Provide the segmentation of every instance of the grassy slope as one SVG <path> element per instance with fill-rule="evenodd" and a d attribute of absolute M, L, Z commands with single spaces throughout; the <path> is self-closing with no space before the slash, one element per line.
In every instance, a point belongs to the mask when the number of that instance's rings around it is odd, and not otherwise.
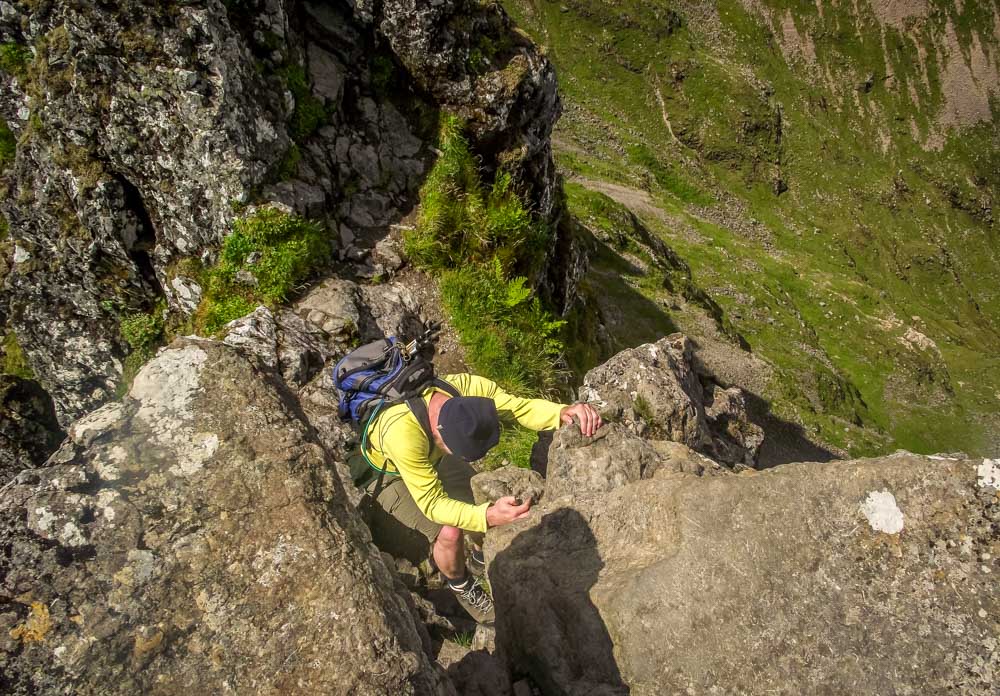
<path fill-rule="evenodd" d="M 1000 390 L 1000 290 L 997 228 L 975 213 L 980 199 L 1000 200 L 1000 147 L 995 120 L 951 137 L 940 152 L 922 150 L 912 137 L 914 127 L 926 138 L 942 96 L 934 60 L 927 60 L 929 85 L 917 76 L 917 43 L 891 28 L 884 39 L 872 17 L 853 17 L 851 8 L 826 9 L 821 19 L 812 5 L 775 0 L 763 3 L 773 9 L 793 8 L 796 28 L 814 35 L 819 74 L 797 60 L 787 63 L 769 28 L 733 0 L 721 0 L 717 16 L 702 17 L 682 7 L 635 2 L 508 0 L 508 11 L 545 47 L 557 67 L 566 110 L 556 134 L 557 162 L 569 175 L 646 190 L 661 213 L 632 208 L 649 229 L 661 235 L 691 267 L 694 282 L 709 293 L 743 337 L 778 368 L 765 393 L 779 413 L 801 423 L 828 442 L 860 455 L 902 447 L 918 451 L 994 451 Z M 976 26 L 991 26 L 997 7 L 967 2 L 961 15 L 944 1 L 930 23 L 952 20 L 961 41 L 968 42 Z M 569 202 L 577 216 L 597 223 L 592 193 L 570 185 Z M 902 337 L 925 334 L 938 347 L 920 348 Z M 856 88 L 873 72 L 876 77 L 868 90 Z M 786 182 L 789 191 L 775 195 L 776 181 Z M 882 79 L 890 69 L 898 86 Z M 911 103 L 909 92 L 918 94 L 920 108 Z M 686 329 L 683 315 L 669 318 Z"/>

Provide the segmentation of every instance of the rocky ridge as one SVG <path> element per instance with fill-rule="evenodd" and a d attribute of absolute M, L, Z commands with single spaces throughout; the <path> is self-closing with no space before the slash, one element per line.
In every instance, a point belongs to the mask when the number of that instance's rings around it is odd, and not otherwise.
<path fill-rule="evenodd" d="M 18 139 L 16 159 L 7 175 L 3 211 L 10 223 L 10 237 L 2 248 L 8 264 L 2 299 L 8 319 L 64 426 L 114 396 L 128 349 L 117 328 L 122 315 L 151 309 L 162 296 L 180 316 L 192 312 L 202 295 L 194 269 L 213 260 L 221 241 L 244 204 L 273 201 L 323 223 L 339 257 L 359 265 L 356 273 L 370 277 L 385 270 L 367 250 L 410 210 L 427 169 L 437 111 L 447 107 L 469 120 L 473 147 L 488 172 L 502 165 L 514 174 L 533 211 L 555 226 L 560 211 L 548 137 L 559 110 L 554 73 L 546 59 L 514 29 L 501 8 L 470 2 L 359 4 L 249 0 L 245 2 L 126 3 L 112 11 L 99 3 L 6 3 L 0 17 L 0 39 L 15 47 L 24 64 L 0 78 L 0 114 Z"/>
<path fill-rule="evenodd" d="M 546 476 L 516 468 L 480 474 L 472 482 L 478 500 L 514 494 L 537 501 L 531 518 L 487 533 L 488 572 L 499 610 L 495 636 L 479 631 L 468 648 L 453 642 L 461 624 L 420 594 L 420 574 L 375 549 L 342 465 L 353 434 L 336 419 L 325 370 L 289 370 L 334 349 L 336 333 L 262 309 L 234 325 L 227 342 L 181 339 L 143 368 L 127 396 L 71 424 L 68 439 L 42 468 L 21 472 L 0 494 L 0 684 L 10 693 L 64 693 L 67 689 L 169 692 L 184 688 L 279 690 L 291 685 L 304 692 L 517 694 L 650 693 L 711 690 L 839 692 L 848 683 L 859 693 L 938 693 L 960 684 L 967 693 L 989 693 L 1000 660 L 996 632 L 1000 462 L 956 456 L 920 457 L 904 453 L 874 460 L 784 465 L 762 472 L 717 461 L 649 425 L 667 413 L 667 400 L 630 412 L 614 404 L 623 376 L 638 384 L 681 385 L 694 370 L 680 335 L 618 355 L 588 376 L 589 387 L 605 397 L 605 415 L 614 420 L 588 439 L 574 426 L 559 429 L 548 448 Z M 669 413 L 706 412 L 705 392 L 663 388 L 678 404 Z M 625 373 L 620 365 L 655 353 L 661 358 Z M 712 450 L 710 423 L 697 447 Z M 406 319 L 381 314 L 382 326 Z M 664 639 L 650 644 L 650 630 Z"/>

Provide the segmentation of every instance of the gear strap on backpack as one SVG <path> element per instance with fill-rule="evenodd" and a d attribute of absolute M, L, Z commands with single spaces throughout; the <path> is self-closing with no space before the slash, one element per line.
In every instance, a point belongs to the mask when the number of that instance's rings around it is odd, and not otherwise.
<path fill-rule="evenodd" d="M 406 343 L 392 336 L 369 343 L 354 350 L 339 360 L 333 371 L 333 379 L 340 396 L 338 406 L 341 420 L 350 421 L 360 430 L 361 454 L 366 465 L 379 474 L 376 484 L 376 497 L 387 472 L 388 461 L 378 470 L 367 457 L 367 432 L 381 409 L 403 402 L 410 408 L 428 439 L 428 455 L 433 451 L 434 441 L 426 406 L 421 396 L 429 387 L 435 387 L 454 396 L 461 396 L 455 388 L 435 376 L 433 364 L 418 354 L 421 348 L 433 343 L 440 329 L 440 324 L 432 322 L 418 338 Z M 352 477 L 358 485 L 364 480 L 364 471 L 352 472 Z"/>

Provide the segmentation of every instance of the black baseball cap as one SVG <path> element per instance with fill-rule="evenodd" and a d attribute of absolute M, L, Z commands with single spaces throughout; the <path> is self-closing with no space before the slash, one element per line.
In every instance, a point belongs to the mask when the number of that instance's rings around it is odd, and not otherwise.
<path fill-rule="evenodd" d="M 438 431 L 447 448 L 455 455 L 467 461 L 475 461 L 484 457 L 499 441 L 500 428 L 496 407 L 492 399 L 481 397 L 463 397 L 450 397 L 442 406 L 438 419 Z"/>

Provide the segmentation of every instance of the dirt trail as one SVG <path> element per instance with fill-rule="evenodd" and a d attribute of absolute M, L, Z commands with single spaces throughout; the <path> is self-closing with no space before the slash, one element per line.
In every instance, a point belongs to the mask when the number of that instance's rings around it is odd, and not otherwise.
<path fill-rule="evenodd" d="M 647 191 L 626 186 L 592 179 L 576 175 L 569 175 L 567 180 L 581 185 L 590 190 L 604 194 L 628 208 L 634 213 L 652 215 L 663 221 L 670 221 L 670 217 L 661 208 L 656 205 L 651 196 Z"/>

